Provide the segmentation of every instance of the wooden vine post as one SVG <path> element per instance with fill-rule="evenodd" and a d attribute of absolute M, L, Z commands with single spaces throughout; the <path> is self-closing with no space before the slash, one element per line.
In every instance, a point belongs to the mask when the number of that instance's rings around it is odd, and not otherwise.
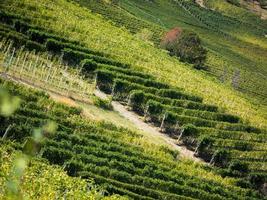
<path fill-rule="evenodd" d="M 164 132 L 164 128 L 165 122 L 167 115 L 166 117 L 167 113 L 165 113 L 162 120 L 160 127 L 160 131 L 163 132 Z"/>

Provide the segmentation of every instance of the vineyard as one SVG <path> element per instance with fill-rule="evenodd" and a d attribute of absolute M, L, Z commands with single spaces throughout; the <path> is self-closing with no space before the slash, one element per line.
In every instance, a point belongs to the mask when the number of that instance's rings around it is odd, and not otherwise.
<path fill-rule="evenodd" d="M 43 93 L 17 85 L 7 81 L 1 80 L 1 85 L 11 93 L 21 98 L 21 106 L 12 116 L 5 118 L 2 117 L 1 134 L 4 140 L 9 139 L 17 143 L 19 149 L 25 149 L 25 141 L 29 141 L 33 127 L 41 127 L 51 120 L 57 123 L 57 132 L 50 136 L 45 137 L 41 143 L 41 148 L 38 152 L 38 156 L 48 159 L 51 164 L 55 164 L 63 167 L 70 176 L 80 176 L 83 178 L 93 178 L 96 184 L 103 185 L 108 194 L 118 194 L 127 196 L 136 199 L 154 199 L 152 198 L 185 199 L 203 198 L 214 199 L 223 199 L 226 197 L 236 199 L 252 198 L 256 199 L 260 197 L 258 193 L 231 185 L 230 180 L 223 179 L 208 169 L 193 165 L 182 160 L 176 161 L 177 153 L 169 150 L 159 150 L 165 158 L 161 158 L 158 153 L 154 155 L 145 151 L 139 146 L 131 143 L 132 139 L 139 136 L 129 130 L 116 127 L 108 124 L 84 121 L 79 115 L 81 111 L 76 108 L 67 107 L 61 104 L 54 103 L 48 96 Z M 195 177 L 191 175 L 201 173 Z M 127 137 L 128 141 L 123 138 Z"/>
<path fill-rule="evenodd" d="M 255 95 L 261 103 L 266 104 L 266 93 L 265 86 L 266 79 L 264 75 L 266 72 L 263 67 L 267 63 L 266 58 L 266 42 L 265 37 L 267 24 L 254 15 L 240 8 L 232 9 L 228 2 L 208 1 L 204 1 L 208 5 L 216 5 L 207 10 L 198 6 L 190 1 L 165 1 L 159 0 L 153 4 L 148 1 L 136 1 L 122 0 L 118 1 L 117 5 L 112 5 L 113 11 L 106 10 L 106 8 L 111 6 L 103 1 L 92 1 L 83 0 L 82 5 L 86 6 L 94 12 L 98 13 L 115 22 L 116 25 L 125 27 L 130 31 L 135 28 L 135 20 L 132 18 L 127 18 L 127 24 L 123 22 L 118 22 L 116 16 L 119 15 L 122 19 L 126 19 L 124 14 L 128 12 L 136 17 L 157 25 L 161 28 L 162 32 L 169 30 L 176 26 L 192 30 L 198 33 L 205 43 L 205 47 L 209 50 L 208 59 L 208 65 L 210 73 L 215 76 L 223 82 L 231 84 L 232 78 L 238 71 L 240 73 L 238 84 L 235 88 L 251 97 L 255 100 Z M 219 12 L 213 10 L 215 9 L 221 10 L 228 6 L 231 11 L 229 15 L 223 15 Z M 158 29 L 151 25 L 148 29 L 153 30 L 153 33 L 158 33 Z M 154 41 L 155 45 L 159 42 Z M 216 40 L 219 36 L 220 40 Z M 258 58 L 256 62 L 254 58 Z M 251 27 L 249 30 L 247 27 Z M 259 90 L 255 89 L 262 88 Z"/>
<path fill-rule="evenodd" d="M 162 14 L 168 14 L 167 10 L 162 10 L 157 19 L 147 14 L 162 5 L 149 2 L 119 1 L 115 4 L 102 1 L 56 1 L 8 0 L 0 4 L 0 98 L 0 161 L 0 187 L 0 197 L 42 199 L 62 198 L 69 199 L 214 199 L 266 199 L 264 185 L 267 179 L 267 136 L 265 107 L 261 104 L 257 105 L 242 94 L 219 82 L 213 77 L 201 72 L 196 72 L 190 65 L 179 62 L 157 47 L 163 32 L 173 23 L 164 21 Z M 83 107 L 71 107 L 62 103 L 56 103 L 47 92 L 61 95 L 74 101 L 90 104 L 95 96 L 95 89 L 100 91 L 135 114 L 146 123 L 176 141 L 177 145 L 183 146 L 190 150 L 204 162 L 197 163 L 181 157 L 178 151 L 163 145 L 156 145 L 136 129 L 124 128 L 111 123 L 89 119 L 84 114 Z M 210 49 L 210 65 L 216 56 L 221 56 L 226 49 L 215 51 L 217 43 L 212 47 L 211 43 L 218 35 L 228 41 L 244 45 L 236 35 L 240 31 L 246 31 L 245 26 L 254 27 L 249 36 L 258 37 L 264 32 L 265 24 L 251 24 L 213 11 L 207 12 L 190 1 L 167 1 L 165 9 L 178 7 L 182 12 L 178 12 L 180 24 L 189 28 L 193 26 L 203 34 L 207 31 L 214 32 L 204 41 Z M 27 169 L 24 175 L 20 174 L 18 180 L 24 184 L 12 183 L 21 190 L 10 189 L 9 185 L 13 161 L 16 155 L 20 155 Z M 61 177 L 47 190 L 43 189 L 36 193 L 36 184 L 50 184 L 53 172 Z M 154 45 L 135 36 L 145 29 L 153 33 L 150 39 Z M 33 187 L 29 186 L 33 177 L 44 172 L 43 182 L 34 183 Z M 264 50 L 257 46 L 254 50 L 259 52 L 261 59 L 257 62 L 265 64 Z M 258 92 L 265 92 L 263 79 L 257 77 L 261 86 Z M 146 4 L 151 4 L 150 10 L 145 9 Z M 68 9 L 70 14 L 66 15 L 64 9 Z M 226 57 L 234 62 L 235 58 Z M 7 106 L 15 101 L 16 105 Z M 40 167 L 40 172 L 35 171 Z M 249 55 L 247 65 L 250 61 Z"/>

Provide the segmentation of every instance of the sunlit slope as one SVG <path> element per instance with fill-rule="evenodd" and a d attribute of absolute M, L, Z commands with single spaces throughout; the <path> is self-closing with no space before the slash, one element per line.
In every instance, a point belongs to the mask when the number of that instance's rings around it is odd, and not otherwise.
<path fill-rule="evenodd" d="M 17 193 L 22 193 L 24 198 L 21 197 L 21 199 L 38 199 L 43 200 L 52 199 L 56 196 L 66 196 L 66 198 L 79 200 L 84 199 L 94 199 L 101 196 L 95 191 L 91 191 L 87 189 L 88 182 L 79 178 L 69 177 L 60 167 L 56 166 L 51 166 L 47 163 L 41 161 L 41 159 L 35 158 L 30 161 L 30 165 L 26 168 L 24 168 L 29 161 L 20 151 L 16 151 L 14 147 L 18 148 L 14 143 L 1 140 L 0 159 L 1 159 L 0 168 L 1 172 L 0 181 L 0 185 L 1 189 L 0 194 L 0 199 L 17 199 L 16 192 L 13 191 L 17 189 L 21 190 Z M 18 174 L 22 173 L 21 178 L 22 181 L 20 182 L 19 186 L 16 186 L 16 179 L 11 175 L 15 170 L 18 176 Z M 104 199 L 113 199 L 108 197 Z M 12 191 L 10 188 L 13 186 Z M 120 199 L 119 197 L 116 199 Z"/>
<path fill-rule="evenodd" d="M 207 9 L 201 8 L 189 1 L 160 0 L 152 1 L 141 1 L 121 0 L 116 4 L 106 3 L 106 1 L 82 0 L 81 5 L 86 6 L 94 12 L 98 13 L 111 20 L 116 22 L 116 25 L 125 27 L 132 32 L 132 29 L 136 27 L 133 19 L 127 17 L 129 13 L 141 20 L 145 20 L 158 25 L 165 31 L 174 27 L 178 26 L 192 30 L 198 33 L 201 37 L 205 46 L 209 51 L 207 64 L 211 73 L 226 84 L 231 84 L 233 77 L 238 76 L 238 84 L 234 87 L 238 90 L 250 96 L 253 101 L 256 99 L 262 104 L 266 104 L 267 95 L 266 90 L 266 72 L 267 59 L 266 51 L 267 43 L 264 35 L 267 28 L 267 24 L 254 15 L 244 9 L 236 8 L 231 4 L 220 1 L 212 1 L 221 6 L 228 6 L 231 11 L 231 15 L 227 16 L 225 12 L 216 12 Z M 153 41 L 158 30 L 151 26 L 150 28 L 154 33 Z M 127 18 L 127 23 L 123 20 L 117 21 L 118 14 L 123 19 Z M 162 37 L 159 33 L 157 37 Z"/>
<path fill-rule="evenodd" d="M 157 76 L 159 79 L 169 83 L 174 86 L 183 88 L 187 91 L 204 97 L 205 102 L 217 105 L 231 113 L 239 115 L 244 119 L 249 121 L 255 125 L 263 127 L 267 124 L 263 110 L 253 105 L 240 94 L 230 89 L 201 73 L 193 70 L 188 66 L 179 62 L 174 58 L 169 57 L 166 53 L 158 49 L 135 38 L 124 29 L 118 28 L 108 22 L 101 17 L 91 13 L 87 9 L 83 8 L 76 4 L 62 0 L 51 1 L 43 0 L 38 1 L 26 0 L 18 1 L 12 0 L 8 0 L 0 4 L 5 9 L 12 12 L 22 14 L 33 19 L 34 23 L 41 25 L 57 33 L 76 40 L 82 41 L 87 46 L 93 49 L 100 50 L 113 55 L 113 59 L 132 64 L 137 70 L 149 72 Z"/>
<path fill-rule="evenodd" d="M 1 124 L 1 134 L 6 130 L 9 124 L 14 124 L 13 128 L 1 143 L 0 156 L 1 161 L 0 166 L 1 171 L 0 186 L 4 186 L 6 177 L 12 165 L 12 159 L 16 153 L 5 147 L 11 139 L 18 149 L 26 149 L 21 145 L 30 140 L 32 127 L 39 127 L 52 118 L 57 125 L 57 130 L 51 135 L 42 137 L 38 158 L 32 158 L 31 163 L 25 173 L 21 182 L 21 189 L 30 193 L 29 199 L 52 199 L 56 196 L 64 196 L 68 199 L 84 199 L 85 195 L 89 199 L 103 199 L 99 196 L 94 198 L 90 196 L 95 194 L 87 190 L 93 186 L 84 180 L 70 178 L 62 171 L 62 167 L 71 177 L 81 177 L 85 179 L 93 179 L 95 184 L 102 186 L 105 190 L 104 195 L 119 194 L 128 196 L 132 199 L 142 199 L 146 200 L 159 199 L 191 200 L 196 199 L 236 199 L 256 199 L 262 197 L 256 191 L 238 186 L 239 178 L 222 177 L 212 168 L 192 161 L 181 159 L 178 152 L 167 147 L 156 144 L 143 135 L 125 128 L 117 127 L 113 124 L 90 120 L 82 115 L 80 108 L 70 107 L 63 104 L 58 104 L 51 100 L 48 95 L 43 92 L 31 89 L 24 86 L 0 79 L 0 85 L 7 89 L 9 93 L 20 98 L 23 104 L 12 116 L 2 119 L 6 123 Z M 58 167 L 46 165 L 48 160 L 50 164 L 59 165 Z M 1 199 L 3 191 L 1 189 L 0 194 Z M 30 184 L 33 179 L 34 183 Z"/>
<path fill-rule="evenodd" d="M 264 37 L 264 30 L 266 30 L 266 25 L 254 16 L 252 18 L 249 12 L 247 17 L 243 16 L 243 20 L 241 17 L 236 18 L 224 17 L 210 10 L 201 9 L 191 5 L 189 10 L 193 15 L 188 12 L 178 4 L 171 1 L 160 0 L 153 4 L 153 3 L 123 0 L 121 2 L 122 7 L 141 17 L 151 21 L 151 15 L 156 17 L 157 20 L 153 19 L 153 23 L 158 23 L 158 19 L 168 28 L 179 26 L 190 29 L 198 33 L 201 37 L 207 49 L 209 50 L 208 63 L 210 69 L 213 74 L 220 78 L 226 73 L 226 78 L 225 82 L 230 82 L 234 74 L 238 71 L 240 71 L 240 77 L 238 89 L 248 94 L 253 98 L 257 97 L 266 104 L 266 83 L 266 70 L 264 66 L 266 66 L 266 44 L 266 40 Z M 256 89 L 261 88 L 260 91 Z"/>
<path fill-rule="evenodd" d="M 239 0 L 240 4 L 241 5 L 235 6 L 229 3 L 225 0 L 224 1 L 214 0 L 204 0 L 204 5 L 209 8 L 218 10 L 219 11 L 229 16 L 238 18 L 239 19 L 246 21 L 251 21 L 249 22 L 255 23 L 255 20 L 260 22 L 259 18 L 266 19 L 266 14 L 267 10 L 260 6 L 259 1 Z M 260 1 L 263 3 L 265 0 Z"/>

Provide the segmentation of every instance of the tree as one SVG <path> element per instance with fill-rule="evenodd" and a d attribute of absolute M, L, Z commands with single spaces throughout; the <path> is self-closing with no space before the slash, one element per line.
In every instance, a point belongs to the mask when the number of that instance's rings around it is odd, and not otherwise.
<path fill-rule="evenodd" d="M 199 37 L 196 33 L 187 30 L 183 30 L 177 27 L 168 32 L 165 36 L 162 41 L 161 46 L 170 52 L 170 55 L 176 56 L 180 58 L 181 61 L 186 62 L 193 64 L 194 64 L 194 67 L 198 69 L 202 69 L 204 65 L 206 58 L 207 53 L 206 49 L 202 46 L 201 41 Z"/>

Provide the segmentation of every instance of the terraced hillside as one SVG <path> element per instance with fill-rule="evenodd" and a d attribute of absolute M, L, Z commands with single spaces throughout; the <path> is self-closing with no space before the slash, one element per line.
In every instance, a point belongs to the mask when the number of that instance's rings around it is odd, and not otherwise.
<path fill-rule="evenodd" d="M 29 138 L 34 127 L 41 127 L 51 120 L 57 123 L 57 130 L 53 135 L 47 136 L 41 141 L 41 148 L 38 152 L 38 155 L 48 159 L 49 163 L 64 166 L 64 168 L 70 176 L 80 176 L 84 178 L 93 178 L 96 184 L 103 185 L 108 194 L 118 194 L 127 196 L 136 199 L 192 199 L 196 198 L 201 199 L 223 199 L 226 197 L 233 199 L 260 198 L 260 195 L 253 191 L 246 189 L 242 189 L 234 184 L 239 179 L 233 179 L 223 178 L 216 174 L 212 169 L 186 161 L 181 160 L 177 157 L 177 153 L 168 149 L 151 146 L 142 147 L 138 142 L 143 137 L 129 130 L 117 127 L 111 124 L 99 123 L 93 121 L 83 120 L 80 116 L 80 110 L 76 108 L 69 108 L 61 104 L 56 104 L 45 94 L 1 79 L 1 86 L 7 89 L 10 93 L 15 95 L 21 99 L 21 107 L 10 117 L 1 117 L 1 136 L 5 135 L 3 142 L 7 139 L 11 140 L 17 145 L 16 149 L 25 149 L 25 141 L 29 142 Z M 11 124 L 13 124 L 11 129 L 6 133 L 7 127 Z M 63 190 L 67 189 L 62 186 Z"/>
<path fill-rule="evenodd" d="M 223 82 L 230 85 L 234 77 L 238 75 L 238 84 L 233 86 L 238 90 L 247 94 L 253 99 L 257 98 L 262 103 L 266 105 L 266 74 L 265 67 L 267 62 L 266 57 L 266 38 L 264 37 L 266 33 L 267 23 L 259 19 L 259 17 L 242 8 L 235 7 L 231 4 L 224 1 L 205 1 L 205 5 L 211 9 L 202 8 L 191 1 L 174 1 L 172 0 L 142 1 L 120 0 L 114 5 L 105 1 L 83 0 L 78 2 L 95 12 L 103 15 L 109 19 L 115 21 L 117 25 L 126 27 L 131 30 L 135 27 L 131 21 L 136 18 L 150 22 L 161 27 L 162 31 L 166 31 L 176 26 L 192 30 L 198 33 L 204 42 L 206 47 L 209 51 L 208 60 L 207 64 L 210 72 Z M 117 20 L 115 16 L 120 15 L 122 20 L 131 13 L 132 17 L 127 19 L 127 23 Z M 154 34 L 160 32 L 151 25 Z M 112 7 L 112 12 L 106 9 Z M 213 11 L 214 8 L 220 12 Z M 161 38 L 161 33 L 157 36 Z M 159 42 L 155 41 L 156 45 Z"/>
<path fill-rule="evenodd" d="M 160 19 L 156 23 L 152 14 L 160 7 L 166 9 L 157 14 L 166 16 L 170 10 L 179 7 L 183 11 L 169 22 L 169 27 L 177 19 L 183 20 L 182 24 L 187 28 L 199 26 L 195 30 L 211 31 L 205 40 L 206 46 L 220 36 L 234 48 L 245 44 L 239 35 L 227 25 L 223 31 L 206 16 L 206 12 L 193 4 L 182 1 L 177 2 L 169 1 L 164 7 L 161 1 L 141 1 L 137 12 L 137 2 L 126 1 L 113 5 L 92 1 L 88 5 L 85 1 L 79 2 L 60 0 L 20 1 L 9 0 L 1 2 L 0 49 L 0 84 L 5 93 L 20 99 L 20 107 L 8 106 L 11 101 L 0 100 L 0 116 L 1 155 L 4 165 L 0 165 L 5 171 L 0 177 L 0 185 L 6 185 L 6 189 L 0 191 L 0 196 L 13 195 L 17 198 L 21 195 L 19 191 L 9 194 L 10 188 L 8 184 L 12 162 L 10 158 L 19 152 L 27 154 L 26 158 L 38 166 L 43 165 L 52 171 L 49 165 L 57 167 L 64 177 L 61 181 L 70 183 L 44 191 L 40 195 L 34 188 L 28 189 L 28 178 L 23 189 L 27 195 L 38 200 L 46 195 L 77 199 L 86 198 L 90 192 L 92 199 L 248 199 L 265 199 L 267 172 L 267 131 L 265 107 L 249 99 L 244 95 L 203 72 L 192 69 L 190 65 L 180 62 L 141 37 L 139 32 L 153 32 L 150 39 L 157 44 L 163 32 L 164 19 Z M 93 101 L 95 88 L 105 93 L 111 100 L 121 104 L 130 111 L 135 113 L 150 126 L 175 139 L 177 144 L 185 146 L 206 162 L 198 163 L 182 158 L 178 152 L 162 144 L 157 143 L 134 128 L 123 128 L 114 124 L 90 119 L 82 107 L 70 107 L 64 104 L 55 103 L 46 93 L 21 85 L 21 83 L 64 96 L 75 102 L 81 102 L 83 106 Z M 248 33 L 255 43 L 261 41 L 260 35 L 264 28 L 265 24 L 255 24 L 256 28 Z M 264 64 L 264 42 L 255 48 L 262 52 L 258 56 Z M 238 26 L 238 31 L 247 30 L 250 25 L 245 23 Z M 210 12 L 209 14 L 219 20 L 224 20 L 225 16 Z M 74 181 L 81 183 L 81 188 L 74 189 Z M 6 115 L 2 115 L 13 107 L 15 113 Z M 30 171 L 35 169 L 32 165 L 24 163 Z M 104 17 L 95 14 L 94 12 L 105 13 Z M 216 40 L 213 53 L 218 50 Z M 120 12 L 125 18 L 120 17 L 118 10 L 124 8 Z M 148 12 L 152 12 L 150 18 L 146 18 Z M 144 11 L 147 5 L 151 5 L 149 10 Z M 49 184 L 49 175 L 44 182 Z M 225 55 L 223 50 L 217 55 Z M 110 17 L 114 22 L 106 21 Z M 6 79 L 18 82 L 16 84 Z M 20 185 L 15 182 L 16 188 Z M 117 27 L 122 25 L 127 28 Z M 11 149 L 5 154 L 6 149 Z"/>
<path fill-rule="evenodd" d="M 175 87 L 179 87 L 203 97 L 205 102 L 217 105 L 231 113 L 239 115 L 252 123 L 256 126 L 266 126 L 263 107 L 252 103 L 245 98 L 239 93 L 234 91 L 202 73 L 197 72 L 188 68 L 188 65 L 179 62 L 174 58 L 169 57 L 166 53 L 159 50 L 137 39 L 122 29 L 118 29 L 100 17 L 92 14 L 85 9 L 82 9 L 76 4 L 59 1 L 47 3 L 43 2 L 36 4 L 34 2 L 22 1 L 18 2 L 14 1 L 6 1 L 0 6 L 7 11 L 9 10 L 32 19 L 32 23 L 43 27 L 50 31 L 71 39 L 72 40 L 80 41 L 85 46 L 95 50 L 110 54 L 112 58 L 125 63 L 131 64 L 137 70 L 145 71 L 155 75 L 159 79 L 170 84 Z M 71 7 L 69 14 L 65 15 L 64 11 L 67 7 Z M 91 29 L 90 26 L 98 28 L 96 29 Z M 79 25 L 74 21 L 79 20 Z M 30 8 L 35 6 L 35 10 Z M 46 10 L 44 14 L 41 10 Z M 34 15 L 34 19 L 29 17 Z M 22 14 L 27 12 L 27 15 Z M 64 23 L 61 22 L 64 18 Z M 79 13 L 78 17 L 76 13 Z"/>

